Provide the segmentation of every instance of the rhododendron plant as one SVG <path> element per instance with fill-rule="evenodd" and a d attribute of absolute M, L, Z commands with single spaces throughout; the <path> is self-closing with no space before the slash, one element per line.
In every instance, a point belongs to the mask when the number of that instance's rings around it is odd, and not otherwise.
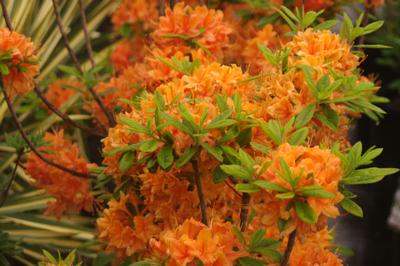
<path fill-rule="evenodd" d="M 63 53 L 71 58 L 71 65 L 61 65 L 53 74 L 36 81 L 41 58 L 47 51 L 37 49 L 30 39 L 17 31 L 21 28 L 9 17 L 6 5 L 1 0 L 6 27 L 0 28 L 0 68 L 3 98 L 11 115 L 5 128 L 7 151 L 15 154 L 9 161 L 15 164 L 0 207 L 0 215 L 7 214 L 26 197 L 39 196 L 40 205 L 24 203 L 21 211 L 35 211 L 35 221 L 16 214 L 3 221 L 52 231 L 47 233 L 55 247 L 76 249 L 63 260 L 60 254 L 57 259 L 45 250 L 44 257 L 29 245 L 42 242 L 29 238 L 21 244 L 28 255 L 41 261 L 42 265 L 73 265 L 78 259 L 83 266 L 92 259 L 94 265 L 247 266 L 258 265 L 344 265 L 344 259 L 334 240 L 332 221 L 348 213 L 362 217 L 363 212 L 349 186 L 374 183 L 396 172 L 396 168 L 368 167 L 383 150 L 375 147 L 365 149 L 360 142 L 352 144 L 348 138 L 352 121 L 364 114 L 378 123 L 386 112 L 377 105 L 388 100 L 376 95 L 379 86 L 361 72 L 360 63 L 367 58 L 362 49 L 369 47 L 357 41 L 380 28 L 381 22 L 368 23 L 362 14 L 354 22 L 345 13 L 341 24 L 333 18 L 341 3 L 333 1 L 295 1 L 287 6 L 283 1 L 165 1 L 122 0 L 111 15 L 111 27 L 117 40 L 97 57 L 93 55 L 90 32 L 94 22 L 87 23 L 85 1 L 79 1 L 81 20 L 83 50 L 78 53 L 77 42 L 68 30 L 61 1 L 53 0 L 52 6 Z M 18 254 L 13 260 L 30 262 Z M 25 195 L 20 192 L 28 186 L 32 189 Z M 53 215 L 51 224 L 40 224 Z M 5 109 L 0 105 L 1 122 Z M 12 122 L 18 131 L 12 133 Z"/>

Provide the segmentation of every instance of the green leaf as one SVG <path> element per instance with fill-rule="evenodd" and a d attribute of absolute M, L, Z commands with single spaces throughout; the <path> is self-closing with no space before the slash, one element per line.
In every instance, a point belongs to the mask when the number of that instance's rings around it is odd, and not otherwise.
<path fill-rule="evenodd" d="M 324 190 L 321 186 L 315 185 L 310 185 L 312 186 L 307 186 L 299 188 L 296 192 L 298 192 L 302 194 L 303 196 L 308 197 L 315 197 L 320 198 L 331 199 L 335 197 L 336 196 L 332 193 Z"/>
<path fill-rule="evenodd" d="M 370 49 L 389 49 L 393 48 L 393 47 L 385 45 L 377 44 L 361 44 L 363 45 L 359 44 L 361 45 L 354 45 L 353 47 L 359 48 Z"/>
<path fill-rule="evenodd" d="M 266 146 L 255 142 L 250 142 L 251 147 L 265 154 L 268 154 L 270 150 L 271 149 Z"/>
<path fill-rule="evenodd" d="M 267 191 L 274 191 L 283 193 L 284 192 L 288 192 L 289 190 L 284 187 L 280 185 L 269 181 L 261 180 L 257 180 L 252 183 L 253 184 Z"/>
<path fill-rule="evenodd" d="M 378 29 L 382 27 L 384 23 L 384 21 L 376 21 L 374 22 L 373 22 L 369 24 L 363 28 L 363 35 L 366 35 L 378 30 Z"/>
<path fill-rule="evenodd" d="M 292 145 L 299 145 L 303 143 L 305 141 L 308 136 L 309 131 L 308 127 L 304 127 L 300 129 L 299 129 L 290 135 L 289 140 L 288 138 L 288 143 Z"/>
<path fill-rule="evenodd" d="M 173 150 L 171 145 L 169 144 L 165 144 L 161 149 L 157 155 L 157 161 L 161 168 L 164 169 L 164 170 L 169 168 L 173 163 L 174 159 L 173 154 Z"/>
<path fill-rule="evenodd" d="M 260 191 L 260 188 L 254 185 L 250 184 L 236 184 L 235 187 L 237 191 L 245 193 L 254 193 Z"/>
<path fill-rule="evenodd" d="M 133 151 L 126 151 L 121 157 L 118 164 L 120 172 L 125 172 L 130 169 L 134 162 L 135 158 L 135 152 Z"/>
<path fill-rule="evenodd" d="M 315 224 L 317 221 L 317 216 L 313 209 L 307 204 L 303 202 L 297 201 L 294 202 L 294 207 L 298 217 L 304 222 L 308 224 Z"/>
<path fill-rule="evenodd" d="M 233 233 L 239 241 L 241 244 L 245 245 L 246 243 L 246 241 L 243 234 L 237 227 L 233 227 L 232 229 Z"/>
<path fill-rule="evenodd" d="M 120 121 L 128 126 L 128 130 L 129 130 L 134 133 L 147 133 L 148 129 L 139 123 L 129 118 L 125 117 L 119 117 Z"/>
<path fill-rule="evenodd" d="M 261 43 L 257 43 L 257 47 L 260 51 L 265 59 L 270 63 L 276 67 L 279 63 L 276 59 L 274 53 L 265 45 Z"/>
<path fill-rule="evenodd" d="M 144 152 L 152 152 L 156 150 L 157 150 L 158 146 L 158 140 L 154 139 L 147 141 L 140 145 L 139 149 Z"/>
<path fill-rule="evenodd" d="M 238 122 L 232 119 L 225 119 L 223 120 L 215 121 L 211 121 L 206 128 L 208 130 L 216 129 L 221 128 L 227 127 L 233 125 L 237 123 Z"/>
<path fill-rule="evenodd" d="M 239 165 L 220 165 L 220 168 L 227 174 L 233 177 L 245 180 L 251 179 L 252 176 L 250 172 L 243 167 Z"/>
<path fill-rule="evenodd" d="M 295 184 L 293 176 L 291 171 L 290 168 L 286 162 L 283 158 L 280 158 L 279 162 L 281 167 L 282 172 L 280 172 L 278 173 L 280 177 L 286 181 L 287 181 L 293 188 Z"/>
<path fill-rule="evenodd" d="M 234 265 L 241 266 L 264 266 L 268 265 L 263 261 L 258 259 L 256 259 L 249 257 L 241 257 L 235 261 L 236 264 Z"/>
<path fill-rule="evenodd" d="M 315 30 L 325 30 L 330 29 L 338 24 L 338 21 L 335 19 L 331 20 L 324 21 L 324 22 L 320 24 L 315 26 L 314 29 Z"/>
<path fill-rule="evenodd" d="M 176 168 L 180 168 L 187 164 L 196 153 L 197 151 L 197 149 L 193 147 L 189 147 L 191 148 L 187 148 L 184 152 L 179 158 L 176 162 Z"/>
<path fill-rule="evenodd" d="M 331 130 L 336 131 L 337 127 L 337 126 L 330 121 L 326 116 L 320 113 L 317 113 L 316 116 L 322 123 L 331 129 Z"/>
<path fill-rule="evenodd" d="M 351 172 L 352 173 L 341 181 L 345 184 L 353 185 L 364 184 L 369 184 L 378 182 L 382 180 L 385 176 L 393 174 L 399 171 L 399 169 L 395 168 L 384 168 L 370 167 L 372 168 L 367 168 L 355 170 Z"/>
<path fill-rule="evenodd" d="M 283 129 L 279 122 L 275 120 L 271 120 L 267 123 L 262 123 L 261 125 L 263 130 L 267 135 L 270 138 L 278 145 L 282 144 L 283 140 Z"/>
<path fill-rule="evenodd" d="M 277 198 L 280 199 L 291 199 L 295 197 L 295 194 L 293 192 L 289 191 L 290 192 L 280 193 L 274 196 Z"/>
<path fill-rule="evenodd" d="M 354 215 L 355 216 L 359 217 L 363 217 L 363 211 L 361 207 L 356 203 L 350 199 L 346 198 L 344 198 L 340 203 L 340 204 L 343 208 L 344 209 L 348 212 Z"/>
<path fill-rule="evenodd" d="M 199 128 L 199 126 L 197 125 L 195 120 L 193 116 L 190 112 L 186 107 L 186 106 L 181 103 L 179 103 L 178 108 L 179 113 L 183 118 L 184 120 L 188 122 L 191 127 L 195 130 L 198 130 Z"/>
<path fill-rule="evenodd" d="M 238 157 L 241 163 L 246 169 L 248 171 L 251 173 L 255 170 L 254 169 L 255 162 L 253 158 L 243 150 L 239 148 Z"/>
<path fill-rule="evenodd" d="M 218 184 L 223 182 L 229 177 L 219 166 L 215 168 L 213 172 L 213 182 L 216 184 Z"/>
<path fill-rule="evenodd" d="M 314 114 L 316 106 L 316 104 L 311 104 L 307 106 L 296 116 L 295 124 L 295 128 L 299 129 L 300 128 L 306 125 L 312 118 Z"/>
<path fill-rule="evenodd" d="M 243 147 L 249 144 L 252 138 L 252 128 L 250 127 L 241 131 L 237 137 L 236 140 L 239 145 Z"/>
<path fill-rule="evenodd" d="M 0 63 L 0 73 L 3 75 L 8 75 L 10 71 L 9 70 L 8 66 L 6 64 Z"/>
<path fill-rule="evenodd" d="M 272 248 L 266 247 L 257 247 L 259 248 L 254 248 L 253 251 L 259 253 L 264 256 L 268 257 L 268 258 L 272 259 L 273 262 L 280 262 L 282 258 L 282 256 L 279 252 Z"/>
<path fill-rule="evenodd" d="M 223 161 L 223 157 L 222 154 L 223 154 L 222 150 L 218 147 L 213 147 L 209 145 L 206 143 L 201 142 L 200 145 L 210 154 L 219 161 L 221 162 Z"/>
<path fill-rule="evenodd" d="M 67 74 L 75 77 L 81 78 L 81 75 L 79 71 L 74 67 L 64 65 L 60 65 L 59 64 L 58 69 Z"/>

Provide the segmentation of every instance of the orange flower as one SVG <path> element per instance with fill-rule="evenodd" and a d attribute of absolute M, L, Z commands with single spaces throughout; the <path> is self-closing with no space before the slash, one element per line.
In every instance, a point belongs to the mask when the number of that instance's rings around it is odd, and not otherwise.
<path fill-rule="evenodd" d="M 295 0 L 295 5 L 296 7 L 300 7 L 304 5 L 304 9 L 305 11 L 309 11 L 313 10 L 318 11 L 324 9 L 326 9 L 334 5 L 334 1 L 332 0 L 306 0 L 308 1 L 300 0 Z"/>
<path fill-rule="evenodd" d="M 36 182 L 36 186 L 44 189 L 51 195 L 55 197 L 56 201 L 48 203 L 48 208 L 45 214 L 53 214 L 59 217 L 64 213 L 78 212 L 82 210 L 92 213 L 94 200 L 90 192 L 90 183 L 88 179 L 77 177 L 63 171 L 47 164 L 40 159 L 32 152 L 29 152 L 26 165 L 26 170 Z M 78 146 L 65 138 L 62 130 L 53 134 L 46 132 L 44 139 L 49 144 L 38 148 L 47 159 L 79 172 L 88 173 L 88 168 L 94 165 L 89 164 L 80 156 Z"/>
<path fill-rule="evenodd" d="M 80 90 L 83 86 L 81 82 L 76 80 L 60 79 L 62 80 L 57 80 L 48 85 L 48 89 L 45 94 L 45 96 L 52 104 L 58 108 L 59 108 L 71 97 L 76 94 L 76 90 Z M 73 88 L 77 88 L 76 89 L 75 91 Z"/>
<path fill-rule="evenodd" d="M 194 44 L 198 43 L 198 48 L 203 47 L 209 50 L 214 55 L 218 57 L 222 57 L 222 50 L 228 43 L 228 36 L 232 30 L 223 23 L 223 13 L 220 11 L 209 9 L 205 6 L 197 6 L 195 9 L 190 6 L 185 6 L 184 3 L 177 3 L 172 10 L 167 8 L 165 17 L 161 17 L 157 28 L 152 35 L 154 41 L 158 47 L 164 50 L 175 49 L 186 53 L 190 48 L 187 43 L 187 40 L 177 37 L 172 37 L 177 34 L 185 36 L 194 40 Z"/>
<path fill-rule="evenodd" d="M 133 65 L 136 62 L 142 62 L 144 58 L 147 51 L 144 39 L 140 37 L 136 37 L 131 40 L 125 39 L 119 42 L 116 46 L 111 55 L 110 59 L 113 66 L 116 72 L 120 73 L 129 66 Z"/>
<path fill-rule="evenodd" d="M 187 220 L 181 225 L 174 230 L 166 231 L 161 234 L 159 242 L 155 239 L 150 242 L 153 249 L 161 258 L 168 257 L 167 266 L 178 266 L 192 265 L 191 262 L 196 258 L 200 259 L 205 266 L 226 266 L 233 265 L 233 261 L 240 257 L 248 255 L 247 253 L 239 242 L 235 237 L 232 231 L 232 225 L 229 223 L 222 223 L 214 222 L 208 227 L 192 218 Z"/>
<path fill-rule="evenodd" d="M 257 46 L 257 44 L 262 44 L 274 51 L 281 48 L 289 39 L 283 35 L 291 29 L 285 25 L 277 25 L 267 24 L 262 30 L 258 31 L 255 37 L 251 39 L 247 40 L 246 45 L 242 52 L 244 59 L 245 63 L 249 65 L 249 69 L 250 73 L 254 74 L 258 74 L 262 71 L 263 72 L 270 72 L 274 70 L 274 68 L 262 55 L 260 51 Z"/>
<path fill-rule="evenodd" d="M 335 254 L 329 250 L 332 239 L 327 228 L 322 229 L 322 230 L 312 234 L 303 239 L 297 239 L 289 259 L 289 265 L 304 266 L 320 265 L 321 266 L 339 266 L 343 265 L 342 260 Z"/>
<path fill-rule="evenodd" d="M 307 65 L 313 67 L 319 75 L 319 77 L 326 73 L 330 68 L 339 74 L 350 75 L 356 69 L 359 64 L 359 57 L 353 54 L 351 50 L 351 46 L 345 41 L 340 39 L 339 35 L 335 34 L 328 30 L 316 31 L 310 28 L 303 32 L 299 32 L 294 36 L 292 41 L 288 42 L 287 46 L 290 50 L 289 65 L 294 66 Z"/>
<path fill-rule="evenodd" d="M 154 26 L 158 17 L 157 1 L 135 0 L 124 0 L 118 8 L 113 12 L 111 19 L 113 24 L 115 28 L 119 28 L 125 24 L 132 26 L 136 30 L 142 30 L 147 31 L 154 28 Z"/>
<path fill-rule="evenodd" d="M 34 77 L 39 73 L 39 67 L 37 63 L 37 49 L 30 39 L 16 32 L 11 32 L 6 28 L 0 28 L 0 54 L 4 55 L 9 53 L 9 59 L 5 64 L 7 65 L 9 72 L 8 74 L 2 74 L 2 80 L 3 84 L 7 90 L 10 97 L 12 98 L 16 95 L 23 95 L 34 87 Z"/>
<path fill-rule="evenodd" d="M 150 215 L 142 216 L 136 206 L 139 202 L 135 196 L 130 193 L 125 194 L 121 191 L 119 200 L 113 199 L 108 203 L 109 208 L 104 210 L 104 216 L 97 220 L 97 224 L 100 240 L 107 242 L 107 251 L 115 251 L 120 259 L 133 255 L 136 252 L 147 253 L 149 248 L 148 242 L 152 237 L 157 235 L 160 231 L 159 227 L 154 224 L 154 218 Z"/>
<path fill-rule="evenodd" d="M 282 144 L 272 156 L 273 162 L 267 171 L 263 174 L 262 179 L 276 183 L 291 190 L 290 184 L 278 175 L 282 170 L 280 164 L 280 159 L 286 162 L 294 176 L 299 177 L 300 179 L 297 186 L 300 187 L 315 185 L 322 187 L 324 190 L 333 194 L 335 198 L 327 199 L 312 197 L 307 197 L 306 201 L 319 217 L 320 214 L 333 218 L 339 216 L 339 211 L 335 205 L 341 201 L 343 197 L 338 188 L 339 182 L 343 176 L 340 159 L 338 158 L 328 150 L 324 150 L 317 147 L 310 148 L 299 146 L 292 146 L 288 144 Z"/>

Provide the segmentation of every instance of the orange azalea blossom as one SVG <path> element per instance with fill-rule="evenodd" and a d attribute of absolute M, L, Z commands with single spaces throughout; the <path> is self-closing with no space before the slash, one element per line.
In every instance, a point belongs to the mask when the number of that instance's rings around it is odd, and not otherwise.
<path fill-rule="evenodd" d="M 142 30 L 147 31 L 153 29 L 156 24 L 158 14 L 157 1 L 135 0 L 123 0 L 120 6 L 116 9 L 112 15 L 111 19 L 113 24 L 116 29 L 118 29 L 125 24 L 132 26 L 134 30 Z"/>
<path fill-rule="evenodd" d="M 177 49 L 185 53 L 191 48 L 187 45 L 190 40 L 184 40 L 178 37 L 174 37 L 175 34 L 179 34 L 191 38 L 193 38 L 194 44 L 200 48 L 205 48 L 218 58 L 222 57 L 222 49 L 227 46 L 229 40 L 228 36 L 232 31 L 223 21 L 223 13 L 219 10 L 209 9 L 205 6 L 198 6 L 194 8 L 190 6 L 185 6 L 184 3 L 177 3 L 171 11 L 170 7 L 166 9 L 166 16 L 160 17 L 158 25 L 152 36 L 155 43 L 161 50 Z"/>
<path fill-rule="evenodd" d="M 200 259 L 205 266 L 226 266 L 233 265 L 233 261 L 240 257 L 248 255 L 244 248 L 234 235 L 232 231 L 232 225 L 228 223 L 212 222 L 209 228 L 208 227 L 192 218 L 187 220 L 181 225 L 174 230 L 164 231 L 157 242 L 154 238 L 151 242 L 152 250 L 162 258 L 168 257 L 166 266 L 179 266 L 192 265 L 195 258 Z"/>
<path fill-rule="evenodd" d="M 291 189 L 290 185 L 286 181 L 280 177 L 278 173 L 282 171 L 280 164 L 280 160 L 285 160 L 294 176 L 300 177 L 297 187 L 301 187 L 315 185 L 321 186 L 326 191 L 331 193 L 336 196 L 331 199 L 324 199 L 313 197 L 307 197 L 306 201 L 319 217 L 320 214 L 333 218 L 339 216 L 339 211 L 335 205 L 341 201 L 343 197 L 338 188 L 339 181 L 343 176 L 340 159 L 333 154 L 328 150 L 321 149 L 317 147 L 310 148 L 301 146 L 292 146 L 288 144 L 283 144 L 276 150 L 272 156 L 273 162 L 267 171 L 263 174 L 262 179 L 276 183 L 285 187 Z"/>
<path fill-rule="evenodd" d="M 136 207 L 139 202 L 135 196 L 129 192 L 125 194 L 121 191 L 119 200 L 113 199 L 108 203 L 109 208 L 104 210 L 104 215 L 96 221 L 99 233 L 99 238 L 107 244 L 106 250 L 116 252 L 120 259 L 133 255 L 136 252 L 141 252 L 143 255 L 147 253 L 149 249 L 148 243 L 151 238 L 159 234 L 160 228 L 154 224 L 154 218 L 150 215 L 141 215 L 139 209 Z"/>
<path fill-rule="evenodd" d="M 142 62 L 147 52 L 144 38 L 140 37 L 141 36 L 137 36 L 132 39 L 125 39 L 119 42 L 116 46 L 111 55 L 110 59 L 113 66 L 116 72 L 120 73 L 128 67 L 132 65 L 136 62 Z"/>
<path fill-rule="evenodd" d="M 324 9 L 326 9 L 334 5 L 334 1 L 332 0 L 309 0 L 303 1 L 305 0 L 295 0 L 295 5 L 296 7 L 300 7 L 304 6 L 304 10 L 307 11 L 312 11 L 310 10 L 318 11 Z"/>
<path fill-rule="evenodd" d="M 297 239 L 289 259 L 289 265 L 304 266 L 312 266 L 316 265 L 325 266 L 342 266 L 343 264 L 342 260 L 335 254 L 331 251 L 329 249 L 331 245 L 332 237 L 329 233 L 328 229 L 326 227 L 323 229 L 315 233 L 308 235 L 302 239 Z"/>
<path fill-rule="evenodd" d="M 83 88 L 83 84 L 79 81 L 78 80 L 74 80 L 60 79 L 62 80 L 57 80 L 48 85 L 48 89 L 45 94 L 45 96 L 52 104 L 58 108 L 59 108 L 74 95 L 78 92 L 76 91 L 79 90 Z"/>
<path fill-rule="evenodd" d="M 245 62 L 248 66 L 251 74 L 256 74 L 274 71 L 274 66 L 269 63 L 262 55 L 260 51 L 257 46 L 257 44 L 262 44 L 274 51 L 281 48 L 290 38 L 284 36 L 285 33 L 290 31 L 289 27 L 285 25 L 277 25 L 267 24 L 262 30 L 258 31 L 255 37 L 251 39 L 247 40 L 246 45 L 242 52 Z"/>
<path fill-rule="evenodd" d="M 344 40 L 340 39 L 339 35 L 327 30 L 319 31 L 315 31 L 309 28 L 303 32 L 299 32 L 294 36 L 292 41 L 289 42 L 285 45 L 290 48 L 289 65 L 294 66 L 306 65 L 314 68 L 319 77 L 328 72 L 330 68 L 339 74 L 350 75 L 356 69 L 359 64 L 359 57 L 355 55 L 351 52 L 351 46 Z"/>
<path fill-rule="evenodd" d="M 13 99 L 15 95 L 23 95 L 34 87 L 34 77 L 39 73 L 39 68 L 37 54 L 37 48 L 31 40 L 23 35 L 16 32 L 11 32 L 6 28 L 0 28 L 0 54 L 4 54 L 9 53 L 10 57 L 9 61 L 3 63 L 7 65 L 9 72 L 8 74 L 2 74 L 2 82 L 9 95 Z"/>
<path fill-rule="evenodd" d="M 56 200 L 48 203 L 46 214 L 53 214 L 59 217 L 64 213 L 76 213 L 82 210 L 89 212 L 93 212 L 94 199 L 90 192 L 90 183 L 88 179 L 80 178 L 49 165 L 41 160 L 32 152 L 30 152 L 25 165 L 27 173 L 36 181 L 36 186 L 45 189 L 50 195 L 54 196 Z M 89 164 L 80 156 L 78 146 L 65 138 L 63 130 L 53 133 L 46 132 L 44 139 L 49 144 L 38 148 L 46 158 L 58 164 L 82 173 L 88 173 L 88 168 L 95 165 Z"/>

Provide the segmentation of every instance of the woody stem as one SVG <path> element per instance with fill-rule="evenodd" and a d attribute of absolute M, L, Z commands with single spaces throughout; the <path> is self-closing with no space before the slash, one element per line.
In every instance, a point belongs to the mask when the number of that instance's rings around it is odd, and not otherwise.
<path fill-rule="evenodd" d="M 75 170 L 65 167 L 54 162 L 50 160 L 43 156 L 30 140 L 23 128 L 23 127 L 19 121 L 10 99 L 2 83 L 0 86 L 7 104 L 9 110 L 11 114 L 12 118 L 15 123 L 17 127 L 17 129 L 23 139 L 32 151 L 43 161 L 48 164 L 61 170 L 69 173 L 76 176 L 81 177 L 86 177 L 84 178 L 90 177 L 88 174 L 75 171 Z"/>
<path fill-rule="evenodd" d="M 52 0 L 53 4 L 53 8 L 59 30 L 62 36 L 63 41 L 66 48 L 76 68 L 80 73 L 81 74 L 83 74 L 83 70 L 79 62 L 75 53 L 70 45 L 70 43 L 67 35 L 64 28 L 59 10 L 58 4 L 57 1 L 59 0 Z M 104 105 L 100 98 L 96 93 L 92 87 L 88 86 L 88 89 L 93 98 L 96 102 L 102 111 L 106 116 L 111 127 L 115 126 L 116 122 L 113 116 L 107 109 Z"/>
<path fill-rule="evenodd" d="M 295 241 L 296 235 L 296 230 L 294 230 L 294 231 L 290 233 L 287 246 L 282 259 L 280 266 L 287 266 L 289 261 L 290 255 L 293 249 Z"/>
<path fill-rule="evenodd" d="M 249 209 L 250 195 L 249 193 L 243 193 L 242 196 L 242 201 L 240 213 L 240 227 L 242 232 L 244 232 L 247 226 L 248 212 Z"/>
<path fill-rule="evenodd" d="M 203 193 L 202 186 L 200 179 L 200 175 L 197 162 L 196 160 L 192 160 L 192 165 L 194 172 L 194 179 L 198 196 L 199 197 L 200 207 L 201 209 L 202 223 L 208 226 L 207 210 L 206 207 L 205 198 Z"/>
<path fill-rule="evenodd" d="M 2 206 L 7 198 L 8 194 L 9 191 L 12 183 L 16 175 L 17 167 L 18 169 L 19 162 L 21 158 L 23 153 L 23 149 L 17 151 L 17 157 L 15 162 L 15 166 L 11 175 L 10 181 L 9 182 L 5 190 L 1 193 L 0 198 L 0 207 Z"/>

